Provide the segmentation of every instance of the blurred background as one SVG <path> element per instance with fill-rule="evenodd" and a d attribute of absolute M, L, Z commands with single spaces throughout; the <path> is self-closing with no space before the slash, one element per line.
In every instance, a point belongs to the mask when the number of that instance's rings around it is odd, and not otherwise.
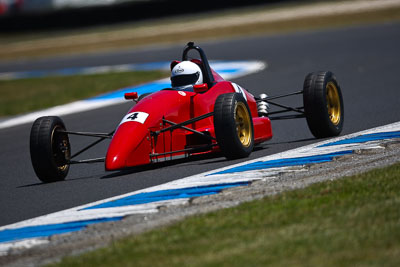
<path fill-rule="evenodd" d="M 176 0 L 0 0 L 0 31 L 5 32 L 20 32 L 36 30 L 65 29 L 97 25 L 106 25 L 124 22 L 130 22 L 145 19 L 158 18 L 174 16 L 181 14 L 190 14 L 199 13 L 207 11 L 216 11 L 229 8 L 262 5 L 275 4 L 281 2 L 311 2 L 307 1 L 271 0 L 269 1 L 255 0 L 248 0 L 244 1 L 238 0 L 225 1 L 219 0 L 188 1 Z"/>

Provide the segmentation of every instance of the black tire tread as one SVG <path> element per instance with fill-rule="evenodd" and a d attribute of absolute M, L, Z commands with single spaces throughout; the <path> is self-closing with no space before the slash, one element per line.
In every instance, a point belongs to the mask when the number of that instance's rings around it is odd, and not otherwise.
<path fill-rule="evenodd" d="M 30 140 L 30 149 L 31 159 L 32 165 L 36 174 L 41 181 L 46 182 L 50 182 L 59 181 L 65 179 L 69 168 L 63 171 L 58 170 L 53 158 L 52 152 L 51 135 L 52 132 L 55 127 L 60 127 L 65 130 L 65 125 L 59 117 L 51 116 L 45 116 L 37 119 L 33 124 L 31 129 Z"/>
<path fill-rule="evenodd" d="M 303 100 L 307 123 L 312 134 L 317 138 L 322 138 L 335 136 L 339 135 L 343 127 L 344 115 L 343 101 L 340 87 L 334 74 L 329 71 L 320 71 L 318 72 L 310 73 L 306 76 L 303 87 Z M 330 121 L 326 105 L 326 83 L 333 80 L 337 87 L 341 104 L 341 119 L 338 125 L 335 125 Z"/>
<path fill-rule="evenodd" d="M 241 94 L 233 93 L 229 93 L 220 95 L 217 99 L 214 106 L 214 127 L 217 140 L 219 146 L 222 152 L 226 158 L 230 159 L 234 159 L 248 157 L 252 151 L 254 146 L 254 132 L 252 129 L 252 144 L 248 147 L 243 147 L 237 135 L 236 130 L 236 125 L 233 116 L 233 106 L 235 105 L 235 101 L 242 101 L 246 106 L 248 110 L 250 116 L 251 126 L 253 129 L 251 114 L 246 102 Z"/>

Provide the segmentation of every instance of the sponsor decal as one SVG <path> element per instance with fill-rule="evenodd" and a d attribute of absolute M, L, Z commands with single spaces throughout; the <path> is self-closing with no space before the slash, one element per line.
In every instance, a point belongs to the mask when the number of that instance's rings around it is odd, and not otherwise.
<path fill-rule="evenodd" d="M 233 87 L 236 92 L 242 94 L 245 100 L 247 101 L 247 98 L 243 88 L 238 85 L 235 83 L 231 83 Z"/>
<path fill-rule="evenodd" d="M 182 91 L 178 91 L 179 94 L 183 96 L 186 96 L 186 93 Z"/>
<path fill-rule="evenodd" d="M 142 112 L 130 112 L 132 113 L 128 113 L 122 120 L 120 124 L 120 125 L 126 122 L 138 122 L 142 124 L 144 123 L 149 115 L 148 113 Z"/>
<path fill-rule="evenodd" d="M 179 67 L 173 72 L 178 73 L 183 73 L 184 71 L 184 70 L 181 66 L 177 66 Z"/>

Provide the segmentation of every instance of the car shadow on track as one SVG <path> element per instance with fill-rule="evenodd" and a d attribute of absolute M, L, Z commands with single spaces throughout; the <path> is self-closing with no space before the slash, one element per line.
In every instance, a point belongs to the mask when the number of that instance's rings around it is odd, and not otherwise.
<path fill-rule="evenodd" d="M 163 162 L 156 163 L 140 166 L 128 168 L 104 175 L 99 179 L 107 179 L 120 177 L 126 175 L 148 171 L 162 168 L 171 167 L 178 165 L 184 164 L 185 167 L 193 165 L 205 165 L 231 161 L 235 164 L 234 160 L 229 160 L 224 157 L 222 153 L 214 153 L 210 154 L 204 154 L 192 156 L 183 159 L 179 159 Z M 269 147 L 261 146 L 256 146 L 253 151 L 254 152 L 266 149 Z"/>
<path fill-rule="evenodd" d="M 325 139 L 319 139 L 312 137 L 313 138 L 308 138 L 296 140 L 290 141 L 274 142 L 276 143 L 270 142 L 272 143 L 268 143 L 265 145 L 271 146 L 276 145 L 287 144 L 291 144 L 303 142 L 316 141 L 320 141 Z"/>
<path fill-rule="evenodd" d="M 68 177 L 64 180 L 48 183 L 40 182 L 23 185 L 16 187 L 19 188 L 26 188 L 38 186 L 42 186 L 54 184 L 62 182 L 71 182 L 76 180 L 93 179 L 108 179 L 120 177 L 127 175 L 149 171 L 168 167 L 172 167 L 176 165 L 185 164 L 185 166 L 196 165 L 202 165 L 201 161 L 208 160 L 212 160 L 206 163 L 214 163 L 223 162 L 227 160 L 222 154 L 218 153 L 214 153 L 210 154 L 204 154 L 192 156 L 186 158 L 180 159 L 176 159 L 168 161 L 155 163 L 139 166 L 125 168 L 117 171 L 107 172 L 103 174 L 97 175 L 93 175 L 81 177 L 68 178 Z"/>
<path fill-rule="evenodd" d="M 47 183 L 40 182 L 36 183 L 30 184 L 18 186 L 15 188 L 25 188 L 37 186 L 46 184 Z"/>
<path fill-rule="evenodd" d="M 149 171 L 162 168 L 171 167 L 178 165 L 185 164 L 185 166 L 198 165 L 204 165 L 220 163 L 230 161 L 237 163 L 233 160 L 229 160 L 224 157 L 221 153 L 213 153 L 211 154 L 204 154 L 192 156 L 188 157 L 189 158 L 178 159 L 162 162 L 127 168 L 109 173 L 105 173 L 105 175 L 100 175 L 100 178 L 98 175 L 94 175 L 82 177 L 68 178 L 67 179 L 51 183 L 46 183 L 40 182 L 18 186 L 17 188 L 24 188 L 47 185 L 62 182 L 67 182 L 77 180 L 88 179 L 108 179 L 115 178 L 127 175 Z M 276 143 L 267 142 L 260 145 L 254 147 L 253 152 L 261 151 L 267 149 L 271 146 L 292 143 L 306 142 L 320 140 L 315 138 L 305 138 L 307 139 L 302 139 L 290 141 L 274 142 Z"/>
<path fill-rule="evenodd" d="M 185 166 L 196 165 L 201 165 L 200 161 L 213 159 L 212 160 L 213 163 L 227 161 L 220 153 L 213 153 L 211 154 L 203 154 L 199 155 L 191 156 L 187 158 L 180 159 L 176 159 L 168 161 L 148 164 L 140 166 L 132 167 L 127 168 L 104 175 L 99 179 L 108 179 L 141 172 L 150 171 L 161 168 L 172 167 L 176 165 L 185 164 Z"/>
<path fill-rule="evenodd" d="M 229 160 L 224 157 L 222 153 L 213 153 L 211 154 L 204 154 L 193 156 L 187 158 L 181 159 L 177 159 L 169 161 L 156 163 L 128 168 L 107 174 L 101 177 L 100 179 L 108 179 L 120 177 L 126 175 L 148 171 L 162 168 L 171 167 L 177 165 L 185 164 L 185 166 L 198 165 L 205 165 L 231 161 L 236 164 L 235 160 Z M 268 143 L 263 145 L 255 146 L 253 152 L 255 152 L 267 149 L 272 143 Z M 300 142 L 313 140 L 312 137 L 311 139 L 307 139 L 292 141 L 295 142 Z M 274 144 L 279 144 L 278 142 Z"/>
<path fill-rule="evenodd" d="M 92 175 L 90 176 L 85 176 L 72 178 L 68 178 L 68 177 L 64 180 L 56 181 L 47 183 L 43 182 L 31 183 L 32 184 L 21 185 L 16 187 L 17 189 L 26 188 L 32 187 L 39 186 L 51 185 L 63 182 L 71 182 L 77 180 L 92 179 L 96 179 L 100 176 L 96 175 Z"/>

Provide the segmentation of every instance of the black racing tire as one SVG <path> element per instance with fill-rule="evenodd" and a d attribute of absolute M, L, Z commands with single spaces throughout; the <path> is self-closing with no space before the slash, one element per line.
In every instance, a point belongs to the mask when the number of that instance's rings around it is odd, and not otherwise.
<path fill-rule="evenodd" d="M 30 147 L 31 161 L 35 172 L 37 176 L 41 181 L 46 183 L 64 180 L 68 173 L 70 165 L 69 163 L 71 152 L 70 144 L 68 134 L 61 132 L 66 130 L 64 123 L 59 117 L 53 116 L 39 117 L 32 125 L 30 136 Z"/>
<path fill-rule="evenodd" d="M 303 99 L 305 114 L 308 126 L 312 134 L 317 138 L 321 138 L 337 136 L 341 133 L 344 121 L 344 107 L 341 89 L 334 74 L 329 71 L 320 71 L 318 72 L 311 73 L 306 76 L 303 87 Z"/>
<path fill-rule="evenodd" d="M 221 151 L 226 158 L 230 159 L 234 159 L 248 157 L 252 151 L 254 146 L 254 134 L 253 123 L 250 111 L 246 101 L 242 95 L 238 93 L 229 93 L 218 96 L 215 103 L 214 110 L 214 126 L 216 138 Z"/>

